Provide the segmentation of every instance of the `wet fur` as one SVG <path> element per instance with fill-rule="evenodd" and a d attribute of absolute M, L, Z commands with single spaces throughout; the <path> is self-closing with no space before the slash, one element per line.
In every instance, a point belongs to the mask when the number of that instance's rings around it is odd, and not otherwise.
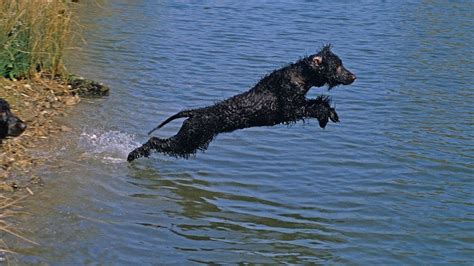
<path fill-rule="evenodd" d="M 248 91 L 207 107 L 182 111 L 170 117 L 154 129 L 150 133 L 177 118 L 187 117 L 178 133 L 170 138 L 164 139 L 153 137 L 143 145 L 130 153 L 127 160 L 132 161 L 142 156 L 148 157 L 153 150 L 173 156 L 187 158 L 199 150 L 204 151 L 217 134 L 245 128 L 260 126 L 271 126 L 283 123 L 290 123 L 307 118 L 317 118 L 320 126 L 324 128 L 329 121 L 338 122 L 338 115 L 330 104 L 330 98 L 326 96 L 320 96 L 316 99 L 309 99 L 305 97 L 311 87 L 328 85 L 329 89 L 340 84 L 350 84 L 355 80 L 355 76 L 344 68 L 340 59 L 332 53 L 329 46 L 325 46 L 319 53 L 304 58 L 294 63 L 273 72 L 266 76 Z"/>

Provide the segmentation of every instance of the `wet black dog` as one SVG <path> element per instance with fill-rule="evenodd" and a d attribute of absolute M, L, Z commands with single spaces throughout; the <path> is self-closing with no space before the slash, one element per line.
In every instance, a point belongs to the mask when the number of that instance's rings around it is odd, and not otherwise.
<path fill-rule="evenodd" d="M 187 117 L 178 133 L 174 136 L 164 139 L 153 137 L 146 143 L 129 154 L 127 160 L 132 161 L 142 156 L 148 157 L 152 149 L 176 157 L 187 158 L 198 150 L 206 150 L 209 144 L 218 133 L 229 132 L 239 129 L 260 126 L 270 126 L 282 123 L 288 123 L 307 118 L 317 118 L 320 126 L 324 128 L 329 121 L 338 122 L 338 115 L 330 105 L 330 100 L 328 96 L 321 96 L 316 99 L 307 99 L 305 96 L 311 87 L 328 85 L 329 89 L 341 84 L 346 85 L 351 84 L 357 77 L 346 69 L 337 55 L 332 53 L 329 46 L 325 46 L 320 52 L 302 59 L 281 69 L 275 71 L 265 77 L 250 90 L 208 107 L 182 111 L 172 116 L 154 129 L 149 134 L 173 120 L 178 118 Z"/>
<path fill-rule="evenodd" d="M 0 144 L 3 138 L 4 139 L 8 137 L 16 137 L 20 135 L 24 132 L 26 128 L 26 124 L 17 117 L 13 115 L 10 109 L 9 103 L 0 97 Z"/>

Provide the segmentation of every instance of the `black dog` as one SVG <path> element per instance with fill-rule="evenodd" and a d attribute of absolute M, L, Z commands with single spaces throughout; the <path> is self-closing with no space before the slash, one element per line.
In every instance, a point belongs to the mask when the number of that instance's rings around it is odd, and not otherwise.
<path fill-rule="evenodd" d="M 10 107 L 7 101 L 1 98 L 0 99 L 0 144 L 3 138 L 4 139 L 8 137 L 16 137 L 20 135 L 24 132 L 26 128 L 26 124 L 17 117 L 10 112 Z"/>
<path fill-rule="evenodd" d="M 320 96 L 316 99 L 306 99 L 305 95 L 312 86 L 320 87 L 328 84 L 329 89 L 341 84 L 346 85 L 351 84 L 357 77 L 342 66 L 342 62 L 339 57 L 332 53 L 329 44 L 316 54 L 304 58 L 281 69 L 275 71 L 265 77 L 250 90 L 208 107 L 182 111 L 172 116 L 148 133 L 150 134 L 176 118 L 187 117 L 178 133 L 170 138 L 164 139 L 153 137 L 146 143 L 129 154 L 127 160 L 132 161 L 142 156 L 148 157 L 152 149 L 172 156 L 187 158 L 198 150 L 206 150 L 209 144 L 218 133 L 229 132 L 239 129 L 258 126 L 270 126 L 282 123 L 289 123 L 306 118 L 315 118 L 319 120 L 320 127 L 324 128 L 329 121 L 338 122 L 338 115 L 330 105 L 330 100 L 328 96 Z"/>

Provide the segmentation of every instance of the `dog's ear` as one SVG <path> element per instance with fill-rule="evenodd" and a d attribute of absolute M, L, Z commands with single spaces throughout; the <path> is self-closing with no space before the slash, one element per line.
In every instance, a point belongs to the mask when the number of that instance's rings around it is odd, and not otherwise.
<path fill-rule="evenodd" d="M 314 56 L 312 60 L 313 62 L 316 66 L 320 66 L 322 63 L 322 57 L 318 55 L 316 56 Z"/>

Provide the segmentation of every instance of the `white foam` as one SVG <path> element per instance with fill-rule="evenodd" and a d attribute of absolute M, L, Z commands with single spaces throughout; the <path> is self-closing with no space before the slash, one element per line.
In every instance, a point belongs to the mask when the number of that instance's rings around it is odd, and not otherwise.
<path fill-rule="evenodd" d="M 84 149 L 86 154 L 89 154 L 103 161 L 111 163 L 120 163 L 125 161 L 129 152 L 141 144 L 134 140 L 134 135 L 113 130 L 105 131 L 101 131 L 97 130 L 89 132 L 86 130 L 80 134 L 79 144 L 80 148 Z"/>

